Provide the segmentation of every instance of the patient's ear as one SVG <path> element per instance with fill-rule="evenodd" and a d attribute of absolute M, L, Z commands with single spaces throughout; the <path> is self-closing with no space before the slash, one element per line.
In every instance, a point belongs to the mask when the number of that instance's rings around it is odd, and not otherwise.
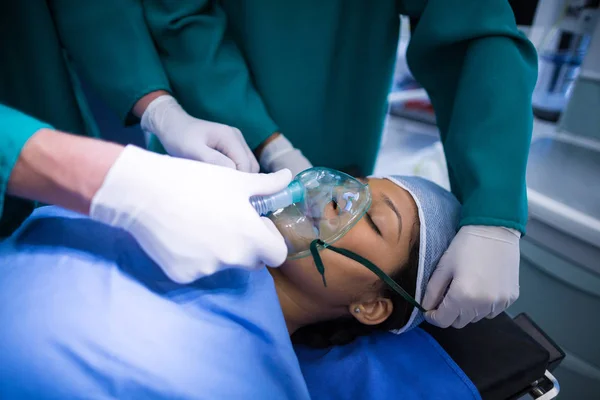
<path fill-rule="evenodd" d="M 393 304 L 391 300 L 387 298 L 380 297 L 371 301 L 365 302 L 358 302 L 352 303 L 349 307 L 350 313 L 360 322 L 366 325 L 376 325 L 385 321 L 391 314 L 393 310 Z"/>

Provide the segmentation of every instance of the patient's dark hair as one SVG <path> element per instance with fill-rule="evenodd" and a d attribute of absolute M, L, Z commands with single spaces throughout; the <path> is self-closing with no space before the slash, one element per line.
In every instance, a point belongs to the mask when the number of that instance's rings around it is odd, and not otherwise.
<path fill-rule="evenodd" d="M 393 306 L 393 311 L 385 321 L 376 325 L 364 325 L 352 316 L 346 316 L 305 326 L 297 330 L 291 337 L 292 343 L 305 345 L 317 348 L 323 348 L 350 343 L 360 336 L 364 336 L 376 331 L 387 331 L 402 328 L 409 320 L 414 307 L 401 296 L 384 283 L 382 289 L 382 296 L 391 299 Z M 416 289 L 419 255 L 419 239 L 411 247 L 407 263 L 390 276 L 398 284 L 414 298 Z"/>

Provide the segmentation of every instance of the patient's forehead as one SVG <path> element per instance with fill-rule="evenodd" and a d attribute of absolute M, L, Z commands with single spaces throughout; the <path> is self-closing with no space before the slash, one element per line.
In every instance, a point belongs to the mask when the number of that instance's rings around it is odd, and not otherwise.
<path fill-rule="evenodd" d="M 388 179 L 382 178 L 373 178 L 375 177 L 363 178 L 356 178 L 362 182 L 369 185 L 372 190 L 378 192 L 383 192 L 389 196 L 394 196 L 394 199 L 400 201 L 404 204 L 409 204 L 413 207 L 415 212 L 417 211 L 417 207 L 415 202 L 411 194 L 406 190 L 392 181 Z"/>
<path fill-rule="evenodd" d="M 420 222 L 417 204 L 411 194 L 406 190 L 389 179 L 369 177 L 370 178 L 357 178 L 370 186 L 374 201 L 378 201 L 378 194 L 383 193 L 394 199 L 394 201 L 402 205 L 405 213 L 411 214 L 409 218 L 413 227 L 411 227 L 411 237 L 410 242 L 411 246 L 418 239 L 420 232 Z"/>

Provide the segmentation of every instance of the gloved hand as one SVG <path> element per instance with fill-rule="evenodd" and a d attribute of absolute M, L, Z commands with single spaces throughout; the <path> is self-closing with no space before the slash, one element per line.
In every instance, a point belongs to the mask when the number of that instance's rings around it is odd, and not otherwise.
<path fill-rule="evenodd" d="M 168 154 L 177 157 L 201 161 L 212 164 L 237 169 L 244 172 L 259 172 L 258 162 L 238 129 L 225 125 L 195 118 L 186 113 L 174 98 L 169 95 L 164 95 L 157 98 L 150 103 L 144 112 L 141 119 L 141 126 L 146 136 L 150 133 L 155 134 L 161 142 Z"/>
<path fill-rule="evenodd" d="M 459 231 L 446 252 L 442 257 L 428 284 L 422 306 L 428 311 L 425 316 L 426 320 L 435 326 L 462 328 L 469 323 L 478 321 L 485 317 L 493 318 L 509 307 L 519 297 L 519 269 L 520 251 L 519 246 L 520 232 L 508 228 L 491 226 L 464 226 Z"/>
<path fill-rule="evenodd" d="M 91 201 L 90 215 L 93 219 L 129 231 L 143 249 L 163 270 L 169 278 L 178 283 L 189 283 L 201 277 L 228 267 L 257 268 L 265 264 L 276 267 L 283 263 L 288 254 L 284 239 L 269 219 L 259 217 L 249 201 L 250 196 L 260 194 L 270 194 L 285 188 L 291 180 L 291 173 L 286 170 L 273 174 L 252 174 L 199 162 L 152 153 L 130 145 L 126 147 L 109 171 L 102 185 Z"/>
<path fill-rule="evenodd" d="M 276 138 L 266 145 L 260 154 L 260 165 L 265 171 L 274 172 L 286 168 L 291 171 L 293 176 L 307 169 L 312 167 L 312 165 L 299 149 L 294 148 L 290 141 L 281 134 L 279 134 Z"/>

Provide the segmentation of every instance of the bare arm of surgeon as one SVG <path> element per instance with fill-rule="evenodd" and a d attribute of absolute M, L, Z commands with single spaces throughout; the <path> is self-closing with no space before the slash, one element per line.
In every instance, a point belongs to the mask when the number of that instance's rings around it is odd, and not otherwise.
<path fill-rule="evenodd" d="M 45 128 L 36 132 L 27 142 L 23 148 L 10 176 L 7 189 L 8 194 L 45 203 L 58 205 L 88 215 L 92 198 L 102 184 L 110 168 L 114 163 L 123 149 L 120 145 L 72 135 Z"/>

